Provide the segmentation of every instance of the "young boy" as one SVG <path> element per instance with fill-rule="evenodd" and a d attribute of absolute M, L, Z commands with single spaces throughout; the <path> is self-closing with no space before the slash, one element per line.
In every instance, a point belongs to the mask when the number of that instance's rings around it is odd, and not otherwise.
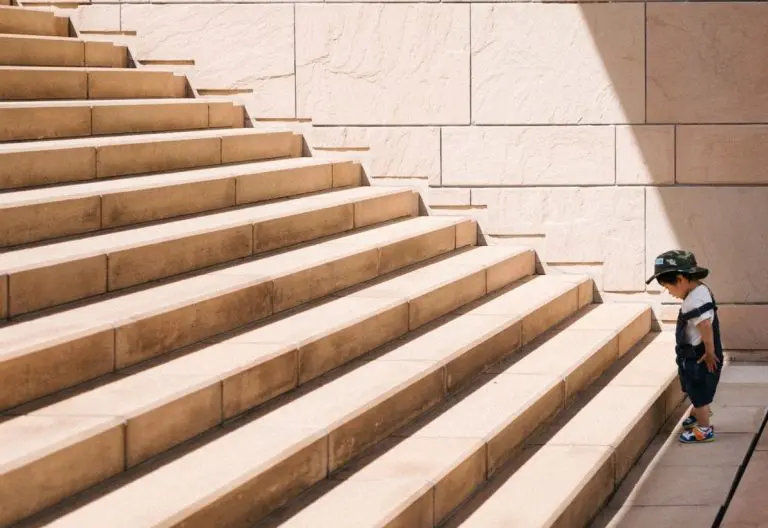
<path fill-rule="evenodd" d="M 650 284 L 654 279 L 674 297 L 683 300 L 677 321 L 676 334 L 676 358 L 679 378 L 683 392 L 687 394 L 694 408 L 692 413 L 683 423 L 684 430 L 678 439 L 684 443 L 695 443 L 710 442 L 714 440 L 714 428 L 710 423 L 710 408 L 719 380 L 722 367 L 723 357 L 717 306 L 709 288 L 700 281 L 708 276 L 710 270 L 698 266 L 693 252 L 674 250 L 663 253 L 656 258 L 654 273 L 645 283 Z"/>

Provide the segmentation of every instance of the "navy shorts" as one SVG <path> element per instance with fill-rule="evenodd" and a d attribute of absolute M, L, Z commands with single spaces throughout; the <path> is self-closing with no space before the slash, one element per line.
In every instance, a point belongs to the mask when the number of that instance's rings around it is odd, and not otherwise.
<path fill-rule="evenodd" d="M 722 365 L 722 358 L 718 358 L 720 361 L 717 366 L 715 372 L 709 372 L 704 362 L 698 363 L 696 359 L 691 358 L 685 359 L 679 357 L 677 361 L 678 367 L 678 374 L 682 390 L 687 394 L 694 407 L 697 408 L 711 404 L 714 398 L 717 387 L 720 377 Z"/>

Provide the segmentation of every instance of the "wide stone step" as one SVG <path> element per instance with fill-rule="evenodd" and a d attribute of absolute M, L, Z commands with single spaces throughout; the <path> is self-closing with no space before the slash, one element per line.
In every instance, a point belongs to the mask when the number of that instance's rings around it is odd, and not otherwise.
<path fill-rule="evenodd" d="M 348 292 L 212 344 L 194 349 L 178 358 L 42 408 L 0 425 L 0 436 L 8 446 L 2 466 L 17 468 L 0 477 L 0 490 L 24 490 L 25 504 L 17 503 L 12 518 L 18 518 L 136 464 L 218 424 L 376 348 L 485 294 L 487 287 L 497 287 L 533 271 L 533 260 L 514 257 L 516 267 L 503 266 L 511 252 L 478 248 Z M 482 367 L 494 354 L 503 353 L 505 342 L 519 343 L 520 325 L 507 329 L 496 317 L 474 317 L 478 339 L 492 331 L 503 333 L 491 349 L 462 363 L 461 373 L 466 375 Z M 44 485 L 39 477 L 48 478 L 55 475 L 56 486 Z M 62 467 L 77 467 L 83 470 L 69 474 L 57 470 Z"/>
<path fill-rule="evenodd" d="M 39 141 L 0 144 L 0 189 L 8 189 L 60 183 L 77 182 L 120 176 L 214 166 L 225 164 L 291 157 L 297 157 L 301 154 L 302 138 L 289 131 L 263 130 L 241 128 L 176 132 Z"/>
<path fill-rule="evenodd" d="M 369 456 L 355 462 L 281 514 L 259 526 L 307 527 L 339 527 L 399 525 L 433 527 L 441 522 L 504 464 L 533 431 L 561 409 L 566 402 L 598 376 L 645 334 L 650 326 L 650 310 L 646 305 L 598 305 L 551 332 L 525 356 L 508 368 L 497 368 L 501 373 L 484 375 L 475 389 L 459 396 L 449 405 L 378 446 Z M 490 302 L 487 306 L 468 311 L 487 317 L 516 313 L 524 339 L 532 340 L 551 326 L 576 311 L 580 304 L 575 289 L 563 290 L 564 276 L 549 276 L 539 278 Z M 432 359 L 446 362 L 445 351 L 425 349 L 409 354 L 409 359 Z M 535 524 L 489 524 L 485 526 L 539 526 Z"/>
<path fill-rule="evenodd" d="M 371 225 L 418 214 L 418 195 L 410 189 L 375 187 L 357 187 L 325 193 L 137 228 L 8 252 L 0 255 L 0 275 L 7 285 L 7 316 L 12 317 L 26 313 L 192 271 Z"/>
<path fill-rule="evenodd" d="M 187 82 L 185 77 L 171 72 L 118 68 L 90 68 L 0 66 L 0 100 L 18 100 L 97 99 L 181 98 L 187 97 Z"/>
<path fill-rule="evenodd" d="M 169 283 L 40 318 L 0 328 L 0 409 L 6 409 L 234 329 L 415 263 L 449 252 L 456 248 L 476 244 L 476 225 L 470 220 L 458 218 L 420 217 L 358 232 Z M 532 259 L 531 253 L 516 251 L 506 255 L 514 266 L 515 258 Z"/>
<path fill-rule="evenodd" d="M 594 396 L 566 423 L 555 423 L 540 445 L 529 446 L 522 454 L 520 464 L 508 478 L 494 484 L 461 509 L 447 526 L 452 527 L 524 526 L 529 527 L 586 526 L 609 497 L 682 398 L 676 376 L 676 366 L 671 358 L 675 337 L 668 334 L 654 334 L 641 341 L 641 351 L 605 384 L 597 383 Z"/>
<path fill-rule="evenodd" d="M 190 526 L 249 526 L 271 510 L 328 475 L 364 450 L 441 401 L 457 386 L 449 383 L 455 373 L 464 381 L 488 364 L 513 351 L 520 344 L 521 332 L 518 315 L 499 314 L 495 317 L 469 310 L 436 322 L 377 352 L 376 357 L 296 398 L 229 433 L 58 520 L 49 526 L 69 526 L 104 523 L 113 526 L 161 526 L 170 522 L 183 522 Z M 172 494 L 165 491 L 181 475 L 189 475 L 193 467 L 195 485 L 181 489 L 175 485 Z M 442 359 L 412 354 L 436 348 L 443 352 Z M 566 281 L 561 286 L 577 297 L 578 284 Z M 144 510 L 128 510 L 126 501 L 148 505 Z M 346 512 L 342 511 L 336 521 L 343 524 Z M 222 457 L 227 452 L 239 455 Z M 156 500 L 162 494 L 166 501 Z"/>
<path fill-rule="evenodd" d="M 0 66 L 29 66 L 126 68 L 128 64 L 128 55 L 126 46 L 117 46 L 109 42 L 87 41 L 65 37 L 54 37 L 23 35 L 0 34 Z"/>
<path fill-rule="evenodd" d="M 0 5 L 0 33 L 5 34 L 16 34 L 65 37 L 69 36 L 69 21 L 67 17 L 63 17 L 57 16 L 50 12 L 27 9 L 11 6 L 6 6 Z"/>
<path fill-rule="evenodd" d="M 0 103 L 0 141 L 12 141 L 69 138 L 116 134 L 132 134 L 152 132 L 164 132 L 218 128 L 243 128 L 243 107 L 228 101 L 193 99 L 142 99 L 138 100 L 62 101 Z"/>
<path fill-rule="evenodd" d="M 358 186 L 361 182 L 361 169 L 359 164 L 351 162 L 334 162 L 325 158 L 289 158 L 286 159 L 159 174 L 10 192 L 0 194 L 0 247 L 5 247 L 170 218 L 342 187 Z"/>

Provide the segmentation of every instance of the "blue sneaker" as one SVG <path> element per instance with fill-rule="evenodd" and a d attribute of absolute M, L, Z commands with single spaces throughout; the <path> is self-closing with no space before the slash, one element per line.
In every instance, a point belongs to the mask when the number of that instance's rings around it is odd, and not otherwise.
<path fill-rule="evenodd" d="M 682 432 L 679 437 L 679 441 L 686 444 L 697 443 L 705 443 L 714 441 L 715 438 L 713 426 L 705 429 L 695 425 L 692 429 Z"/>

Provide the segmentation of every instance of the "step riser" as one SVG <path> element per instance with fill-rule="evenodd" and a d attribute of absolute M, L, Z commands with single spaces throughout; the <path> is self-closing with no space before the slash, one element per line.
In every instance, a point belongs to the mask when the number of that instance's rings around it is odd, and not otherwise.
<path fill-rule="evenodd" d="M 7 34 L 15 34 L 64 37 L 69 36 L 69 22 L 67 18 L 60 17 L 56 17 L 49 12 L 25 10 L 14 7 L 10 7 L 6 9 L 0 9 L 0 33 Z"/>
<path fill-rule="evenodd" d="M 116 106 L 70 107 L 42 106 L 34 108 L 0 108 L 0 141 L 12 141 L 73 138 L 117 134 L 130 134 L 152 132 L 166 132 L 196 130 L 211 128 L 241 128 L 243 123 L 243 107 L 225 103 L 202 104 L 191 102 L 187 104 L 177 104 L 163 105 L 157 104 Z"/>
<path fill-rule="evenodd" d="M 118 192 L 97 196 L 43 203 L 0 210 L 0 248 L 55 238 L 173 218 L 180 216 L 222 209 L 280 198 L 285 198 L 345 186 L 360 186 L 361 170 L 358 164 L 346 164 L 322 165 L 260 173 L 246 174 L 225 178 L 131 191 Z"/>
<path fill-rule="evenodd" d="M 131 144 L 121 144 L 79 148 L 22 152 L 0 153 L 0 189 L 9 189 L 61 183 L 85 181 L 118 176 L 217 166 L 222 164 L 293 157 L 300 155 L 301 137 L 288 132 L 241 137 L 218 137 Z"/>
<path fill-rule="evenodd" d="M 262 403 L 297 386 L 296 372 L 301 363 L 298 359 L 302 349 L 288 352 L 248 370 L 224 379 L 164 406 L 127 421 L 124 431 L 125 439 L 109 436 L 112 446 L 101 445 L 100 449 L 112 453 L 125 444 L 125 466 L 131 467 Z M 383 403 L 356 421 L 350 422 L 329 437 L 332 454 L 331 465 L 344 463 L 352 454 L 344 438 L 354 437 L 357 442 L 374 442 L 383 432 L 377 429 L 371 439 L 365 440 L 365 429 L 370 429 L 372 416 L 387 416 L 385 427 L 390 431 L 432 406 L 446 395 L 445 371 L 441 369 L 399 394 L 392 400 Z M 305 345 L 304 350 L 333 349 L 340 336 L 355 336 L 353 341 L 345 342 L 345 346 L 361 355 L 408 332 L 408 302 L 399 307 Z M 93 464 L 93 452 L 64 450 L 28 467 L 24 471 L 47 473 L 45 466 L 67 464 L 84 465 Z M 520 326 L 515 326 L 493 340 L 496 355 L 503 354 L 520 344 Z M 485 365 L 487 345 L 481 345 L 467 354 L 474 356 L 475 364 L 470 366 L 466 359 L 460 365 L 461 370 L 479 372 Z M 96 475 L 122 471 L 122 467 L 115 465 L 113 457 L 105 457 L 103 466 Z M 63 497 L 81 490 L 84 486 L 80 482 L 63 483 L 65 489 L 57 493 L 55 497 Z M 358 333 L 365 327 L 375 327 L 382 323 L 388 327 L 388 331 L 375 336 Z M 442 315 L 453 310 L 455 302 L 445 302 L 440 309 L 432 310 Z M 526 267 L 520 258 L 520 270 L 531 269 L 531 258 Z M 303 478 L 291 481 L 294 486 L 303 486 Z M 299 453 L 297 462 L 289 461 L 283 463 L 291 465 L 304 460 Z M 353 358 L 348 356 L 334 361 L 339 364 Z M 19 474 L 17 486 L 25 481 L 25 475 Z M 423 298 L 410 302 L 411 311 Z M 123 425 L 117 425 L 110 430 L 123 431 Z M 304 453 L 312 458 L 316 453 L 310 449 Z M 399 321 L 393 326 L 392 314 L 396 314 Z M 308 467 L 320 467 L 310 459 Z M 274 500 L 282 500 L 279 494 L 274 494 Z M 56 500 L 53 496 L 46 503 L 50 504 Z M 458 282 L 455 291 L 462 289 Z M 484 354 L 473 354 L 480 349 Z M 324 468 L 327 463 L 324 459 L 321 464 Z"/>
<path fill-rule="evenodd" d="M 410 191 L 398 194 L 380 197 L 259 222 L 240 225 L 203 234 L 172 239 L 166 242 L 113 251 L 107 253 L 8 275 L 8 310 L 11 317 L 126 288 L 235 260 L 368 226 L 377 223 L 414 215 L 418 196 Z"/>
<path fill-rule="evenodd" d="M 128 64 L 127 47 L 115 46 L 106 42 L 87 42 L 75 40 L 43 40 L 32 38 L 25 38 L 14 36 L 0 36 L 0 66 L 77 67 L 107 67 L 126 68 Z"/>
<path fill-rule="evenodd" d="M 86 70 L 38 70 L 9 69 L 1 71 L 0 80 L 0 99 L 10 101 L 75 99 L 73 100 L 99 99 L 186 98 L 186 78 L 166 72 L 147 71 L 139 70 L 132 71 Z"/>
<path fill-rule="evenodd" d="M 410 239 L 389 244 L 377 250 L 367 251 L 268 281 L 256 282 L 252 285 L 164 313 L 91 334 L 76 337 L 65 343 L 38 350 L 34 353 L 0 364 L 0 409 L 7 409 L 122 368 L 135 364 L 262 319 L 271 315 L 380 276 L 379 263 L 391 269 L 386 263 L 395 260 L 404 261 L 402 254 L 414 241 Z M 432 232 L 414 237 L 426 245 L 435 241 Z M 436 245 L 431 251 L 422 253 L 424 259 L 440 255 L 443 248 Z"/>

